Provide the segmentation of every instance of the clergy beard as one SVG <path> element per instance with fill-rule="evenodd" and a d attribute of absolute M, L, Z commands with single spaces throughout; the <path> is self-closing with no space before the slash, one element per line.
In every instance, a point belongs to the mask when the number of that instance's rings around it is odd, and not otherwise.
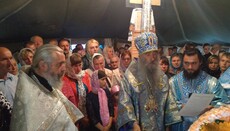
<path fill-rule="evenodd" d="M 57 89 L 61 89 L 62 87 L 63 82 L 62 84 L 62 78 L 64 74 L 64 72 L 62 72 L 58 74 L 52 73 L 53 72 L 48 72 L 47 76 L 49 77 L 46 78 L 48 82 L 53 88 Z"/>
<path fill-rule="evenodd" d="M 63 84 L 61 79 L 56 76 L 51 76 L 50 78 L 49 76 L 47 80 L 48 82 L 53 88 L 57 89 L 61 89 L 62 88 L 62 84 Z"/>
<path fill-rule="evenodd" d="M 194 79 L 198 76 L 200 72 L 200 67 L 199 69 L 193 72 L 192 73 L 187 71 L 188 70 L 184 70 L 183 73 L 184 77 L 189 80 Z"/>
<path fill-rule="evenodd" d="M 148 84 L 146 83 L 151 84 L 148 86 L 152 86 L 150 87 L 156 88 L 158 85 L 160 77 L 160 68 L 158 63 L 158 59 L 155 60 L 149 63 L 145 62 L 147 61 L 143 59 L 144 60 L 141 60 L 139 65 L 141 73 L 140 72 L 141 76 L 139 77 L 144 78 L 145 83 Z"/>

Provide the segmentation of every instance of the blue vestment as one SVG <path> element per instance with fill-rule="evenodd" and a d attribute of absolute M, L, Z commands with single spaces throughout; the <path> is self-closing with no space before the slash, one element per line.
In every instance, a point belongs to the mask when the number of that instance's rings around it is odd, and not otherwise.
<path fill-rule="evenodd" d="M 170 78 L 169 83 L 176 101 L 178 107 L 180 108 L 183 106 L 182 105 L 186 104 L 189 98 L 190 94 L 194 93 L 201 94 L 215 94 L 215 98 L 214 99 L 211 103 L 212 106 L 216 106 L 220 105 L 224 103 L 229 103 L 229 100 L 226 93 L 223 88 L 220 84 L 216 78 L 209 75 L 206 72 L 202 71 L 201 71 L 195 79 L 191 79 L 189 80 L 184 77 L 184 71 L 183 71 L 178 74 Z M 183 118 L 183 122 L 178 124 L 173 125 L 172 131 L 173 130 L 182 131 L 187 131 L 190 125 L 196 120 L 198 116 L 194 116 L 196 117 L 181 117 Z"/>
<path fill-rule="evenodd" d="M 230 96 L 230 67 L 220 76 L 219 81 L 220 83 L 223 87 L 228 95 L 229 98 Z"/>
<path fill-rule="evenodd" d="M 154 131 L 165 131 L 165 126 L 173 124 L 181 121 L 181 117 L 175 115 L 178 111 L 175 101 L 169 88 L 168 79 L 166 75 L 161 71 L 158 87 L 153 87 L 148 84 L 143 82 L 144 81 L 139 72 L 137 61 L 133 61 L 128 68 L 125 73 L 125 77 L 121 83 L 120 93 L 119 93 L 118 116 L 118 128 L 121 130 L 131 130 L 134 121 L 138 123 L 141 129 L 141 130 Z M 149 88 L 154 88 L 155 94 L 154 98 L 149 97 L 150 95 Z M 154 101 L 151 107 L 149 103 L 152 100 Z M 154 110 L 153 106 L 157 107 L 157 110 Z"/>

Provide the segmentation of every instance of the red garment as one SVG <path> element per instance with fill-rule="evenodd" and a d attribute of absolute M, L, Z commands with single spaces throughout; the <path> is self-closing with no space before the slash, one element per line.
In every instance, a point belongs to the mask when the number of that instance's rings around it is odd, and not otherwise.
<path fill-rule="evenodd" d="M 72 79 L 65 75 L 63 78 L 63 85 L 61 90 L 62 92 L 68 99 L 70 101 L 77 107 L 77 101 L 75 93 L 73 89 L 74 88 L 76 88 L 76 85 L 74 85 L 75 83 Z"/>
<path fill-rule="evenodd" d="M 79 98 L 77 90 L 76 83 L 77 81 L 76 80 L 71 78 L 66 75 L 63 78 L 63 84 L 62 91 L 65 96 L 77 107 L 78 107 Z M 82 80 L 83 82 L 86 86 L 88 91 L 87 93 L 88 93 L 92 90 L 90 80 L 90 75 L 89 77 L 88 73 L 85 72 L 85 75 L 84 75 Z"/>

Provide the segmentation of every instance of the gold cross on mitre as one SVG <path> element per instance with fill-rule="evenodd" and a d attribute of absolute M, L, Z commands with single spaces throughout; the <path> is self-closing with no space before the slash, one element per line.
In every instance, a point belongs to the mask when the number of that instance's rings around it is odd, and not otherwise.
<path fill-rule="evenodd" d="M 160 6 L 161 4 L 161 0 L 151 0 L 151 4 L 156 6 Z M 130 3 L 135 4 L 142 4 L 143 0 L 130 0 Z"/>

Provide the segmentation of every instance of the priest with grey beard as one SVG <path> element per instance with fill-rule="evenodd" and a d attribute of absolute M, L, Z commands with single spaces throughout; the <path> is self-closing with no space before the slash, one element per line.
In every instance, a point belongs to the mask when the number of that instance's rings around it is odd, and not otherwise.
<path fill-rule="evenodd" d="M 56 131 L 64 131 L 62 130 L 76 131 L 78 130 L 75 124 L 78 120 L 82 118 L 83 116 L 79 109 L 74 106 L 59 90 L 62 86 L 62 78 L 64 74 L 66 69 L 65 64 L 65 56 L 62 49 L 57 46 L 48 44 L 42 46 L 37 49 L 35 54 L 33 58 L 32 66 L 24 71 L 20 71 L 18 83 L 14 101 L 15 103 L 13 110 L 11 123 L 10 130 L 15 131 L 17 130 L 22 131 L 33 131 L 37 130 Z"/>
<path fill-rule="evenodd" d="M 155 33 L 146 32 L 148 33 L 143 33 L 135 39 L 135 43 L 140 55 L 138 59 L 134 59 L 129 66 L 125 73 L 124 78 L 121 83 L 121 88 L 119 93 L 118 116 L 118 122 L 117 122 L 119 130 L 133 130 L 138 131 L 142 130 L 153 131 L 163 131 L 170 128 L 167 127 L 181 121 L 180 117 L 175 115 L 178 111 L 175 101 L 169 88 L 168 80 L 167 76 L 163 73 L 159 67 L 159 57 L 157 51 L 157 39 Z"/>
<path fill-rule="evenodd" d="M 201 94 L 213 94 L 216 96 L 215 97 L 212 101 L 210 106 L 205 109 L 202 113 L 212 108 L 213 107 L 217 107 L 221 105 L 229 103 L 229 100 L 226 93 L 221 85 L 216 78 L 211 76 L 205 72 L 201 70 L 202 58 L 202 56 L 199 50 L 195 48 L 187 50 L 186 50 L 183 55 L 183 66 L 184 70 L 178 74 L 170 78 L 169 83 L 176 101 L 178 108 L 181 109 L 187 102 L 189 98 L 192 93 Z M 187 116 L 183 116 L 183 120 L 181 123 L 175 124 L 172 126 L 172 130 L 175 131 L 187 131 L 192 123 L 200 116 L 192 116 L 194 117 Z"/>

